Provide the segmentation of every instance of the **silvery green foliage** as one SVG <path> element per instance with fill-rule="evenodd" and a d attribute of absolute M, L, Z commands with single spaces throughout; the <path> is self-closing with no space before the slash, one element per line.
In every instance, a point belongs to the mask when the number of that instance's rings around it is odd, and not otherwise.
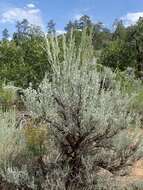
<path fill-rule="evenodd" d="M 0 109 L 0 175 L 2 178 L 4 180 L 11 183 L 19 185 L 24 185 L 21 183 L 24 183 L 30 185 L 32 185 L 32 182 L 28 175 L 28 174 L 25 168 L 22 168 L 20 172 L 18 169 L 17 169 L 10 167 L 15 161 L 15 159 L 21 152 L 25 150 L 25 144 L 23 140 L 21 139 L 24 139 L 20 129 L 18 128 L 17 127 L 16 114 L 14 110 L 10 110 L 6 112 L 2 112 Z M 28 183 L 26 182 L 29 182 L 29 184 Z"/>
<path fill-rule="evenodd" d="M 65 187 L 65 179 L 68 171 L 68 167 L 67 170 L 63 171 L 60 169 L 53 169 L 52 171 L 52 175 L 48 175 L 47 174 L 46 179 L 42 185 L 43 190 L 51 189 L 56 190 L 56 189 L 59 190 L 66 190 Z"/>
<path fill-rule="evenodd" d="M 24 148 L 24 146 L 21 141 L 21 138 L 22 136 L 20 132 L 16 127 L 16 117 L 14 109 L 7 112 L 2 112 L 0 109 L 0 166 L 9 162 L 13 160 L 18 153 Z"/>
<path fill-rule="evenodd" d="M 86 174 L 86 172 L 81 173 L 81 168 L 85 170 L 83 159 L 85 160 L 90 156 L 91 169 L 88 173 L 95 171 L 94 166 L 101 167 L 114 173 L 128 165 L 128 159 L 135 156 L 133 155 L 137 152 L 138 142 L 134 145 L 134 149 L 131 148 L 127 139 L 128 135 L 126 136 L 123 134 L 128 133 L 128 128 L 133 127 L 140 126 L 139 118 L 130 108 L 130 103 L 134 97 L 134 94 L 130 95 L 124 92 L 122 92 L 120 83 L 116 80 L 115 74 L 111 70 L 106 68 L 100 72 L 95 68 L 97 68 L 93 63 L 93 49 L 91 43 L 92 36 L 86 34 L 86 30 L 82 34 L 81 42 L 78 48 L 76 45 L 73 37 L 71 34 L 71 39 L 67 42 L 65 38 L 62 39 L 62 46 L 56 37 L 51 37 L 47 42 L 47 52 L 53 71 L 51 80 L 45 77 L 37 90 L 30 87 L 25 91 L 26 105 L 33 116 L 41 118 L 45 120 L 50 128 L 54 131 L 55 136 L 58 140 L 61 151 L 61 156 L 66 155 L 65 160 L 76 165 L 69 164 L 70 172 L 68 179 L 72 180 L 70 174 L 76 178 Z M 86 180 L 81 178 L 85 184 L 93 183 L 86 176 Z"/>
<path fill-rule="evenodd" d="M 27 169 L 24 165 L 21 169 L 22 170 L 20 170 L 16 168 L 8 167 L 5 172 L 3 171 L 4 172 L 0 172 L 0 173 L 3 178 L 3 179 L 12 184 L 18 185 L 18 186 L 22 187 L 26 186 L 31 188 L 35 190 L 36 190 L 36 187 L 34 183 L 34 178 L 31 178 L 28 173 Z"/>
<path fill-rule="evenodd" d="M 48 48 L 48 53 L 53 69 L 52 82 L 47 79 L 47 76 L 40 85 L 37 91 L 31 87 L 30 87 L 25 91 L 27 108 L 34 114 L 38 116 L 44 116 L 50 120 L 54 122 L 62 124 L 61 116 L 59 114 L 59 106 L 55 99 L 57 97 L 66 107 L 66 112 L 68 119 L 68 127 L 63 128 L 66 130 L 72 130 L 76 131 L 79 130 L 75 124 L 70 113 L 71 112 L 70 108 L 76 110 L 79 104 L 80 110 L 79 118 L 80 120 L 80 132 L 82 133 L 92 130 L 92 134 L 97 133 L 104 133 L 105 130 L 110 127 L 111 132 L 119 128 L 124 129 L 130 126 L 131 123 L 134 119 L 134 114 L 128 111 L 128 106 L 132 98 L 131 96 L 125 95 L 120 91 L 120 84 L 117 83 L 112 89 L 105 91 L 101 86 L 101 79 L 103 79 L 103 84 L 108 74 L 108 76 L 110 81 L 113 83 L 114 77 L 115 74 L 109 70 L 104 72 L 104 76 L 95 69 L 91 69 L 91 65 L 90 63 L 92 59 L 92 47 L 89 46 L 90 37 L 88 37 L 83 34 L 82 42 L 78 50 L 75 46 L 73 37 L 68 44 L 67 46 L 64 37 L 63 42 L 62 48 L 63 48 L 64 57 L 62 61 L 60 61 L 59 56 L 60 48 L 57 39 L 51 38 L 47 43 L 49 47 L 52 47 L 50 53 Z M 91 124 L 94 123 L 94 126 Z"/>
<path fill-rule="evenodd" d="M 137 189 L 138 190 L 142 190 L 143 188 L 143 181 L 141 179 L 137 181 L 133 184 L 131 184 L 131 187 L 130 185 L 129 190 L 133 190 Z"/>

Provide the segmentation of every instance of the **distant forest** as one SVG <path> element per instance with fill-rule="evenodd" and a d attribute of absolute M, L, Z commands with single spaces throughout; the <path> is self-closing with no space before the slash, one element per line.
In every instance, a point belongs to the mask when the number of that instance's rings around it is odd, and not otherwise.
<path fill-rule="evenodd" d="M 128 68 L 132 68 L 135 72 L 136 76 L 142 79 L 143 75 L 143 18 L 140 18 L 136 24 L 131 26 L 125 27 L 122 20 L 116 20 L 113 24 L 114 31 L 112 31 L 106 27 L 102 22 L 94 23 L 89 16 L 83 15 L 79 20 L 71 21 L 65 26 L 65 33 L 60 35 L 56 34 L 56 23 L 52 20 L 49 21 L 47 25 L 47 33 L 43 32 L 39 26 L 32 25 L 25 19 L 16 23 L 16 31 L 14 32 L 11 40 L 9 40 L 9 31 L 5 28 L 2 33 L 2 38 L 0 42 L 0 78 L 2 83 L 5 82 L 5 83 L 12 82 L 17 86 L 24 88 L 28 87 L 31 82 L 35 88 L 37 87 L 45 75 L 45 70 L 50 76 L 51 70 L 50 63 L 48 63 L 47 54 L 46 38 L 52 35 L 58 35 L 59 42 L 62 38 L 63 34 L 66 38 L 68 44 L 68 37 L 69 39 L 72 32 L 78 45 L 81 37 L 81 33 L 84 28 L 87 28 L 88 30 L 92 30 L 92 42 L 97 63 L 106 66 L 110 67 L 114 70 L 118 69 L 122 71 Z"/>

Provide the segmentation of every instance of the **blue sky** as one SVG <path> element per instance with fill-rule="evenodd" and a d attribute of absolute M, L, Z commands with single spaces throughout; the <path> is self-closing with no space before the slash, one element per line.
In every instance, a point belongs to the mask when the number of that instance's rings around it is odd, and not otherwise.
<path fill-rule="evenodd" d="M 0 0 L 0 33 L 6 26 L 12 33 L 14 30 L 14 26 L 16 21 L 24 18 L 28 19 L 30 23 L 39 25 L 44 28 L 49 20 L 52 19 L 57 23 L 56 27 L 59 32 L 63 30 L 65 25 L 70 19 L 73 20 L 80 17 L 81 15 L 86 14 L 90 16 L 94 22 L 101 21 L 108 27 L 112 27 L 113 21 L 117 18 L 122 18 L 126 25 L 134 24 L 140 16 L 143 16 L 143 0 Z"/>

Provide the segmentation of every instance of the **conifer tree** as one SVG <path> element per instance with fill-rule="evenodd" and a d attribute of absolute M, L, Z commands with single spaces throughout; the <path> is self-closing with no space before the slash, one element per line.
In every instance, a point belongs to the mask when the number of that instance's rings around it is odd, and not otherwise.
<path fill-rule="evenodd" d="M 6 27 L 2 32 L 2 36 L 3 40 L 8 40 L 9 36 L 8 29 Z"/>

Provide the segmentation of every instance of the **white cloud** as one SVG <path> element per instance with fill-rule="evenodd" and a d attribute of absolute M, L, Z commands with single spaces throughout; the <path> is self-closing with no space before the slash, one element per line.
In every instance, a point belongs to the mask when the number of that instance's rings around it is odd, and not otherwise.
<path fill-rule="evenodd" d="M 8 37 L 8 40 L 11 41 L 12 39 L 12 37 Z"/>
<path fill-rule="evenodd" d="M 136 12 L 134 13 L 129 13 L 126 15 L 122 17 L 121 16 L 121 20 L 123 20 L 124 25 L 127 26 L 133 25 L 136 24 L 136 23 L 140 17 L 143 17 L 143 12 Z"/>
<path fill-rule="evenodd" d="M 40 9 L 36 8 L 33 4 L 29 4 L 30 6 L 27 5 L 27 7 L 21 8 L 17 7 L 13 8 L 10 8 L 6 11 L 0 14 L 0 22 L 7 23 L 13 23 L 19 20 L 20 21 L 24 19 L 26 19 L 30 22 L 29 23 L 43 27 L 43 21 L 41 16 L 41 12 Z"/>
<path fill-rule="evenodd" d="M 35 5 L 31 3 L 26 5 L 28 8 L 35 8 Z"/>
<path fill-rule="evenodd" d="M 78 20 L 84 15 L 82 14 L 77 14 L 76 15 L 75 14 L 73 18 L 74 20 Z"/>
<path fill-rule="evenodd" d="M 59 35 L 66 33 L 66 31 L 64 30 L 56 30 L 56 34 Z"/>

